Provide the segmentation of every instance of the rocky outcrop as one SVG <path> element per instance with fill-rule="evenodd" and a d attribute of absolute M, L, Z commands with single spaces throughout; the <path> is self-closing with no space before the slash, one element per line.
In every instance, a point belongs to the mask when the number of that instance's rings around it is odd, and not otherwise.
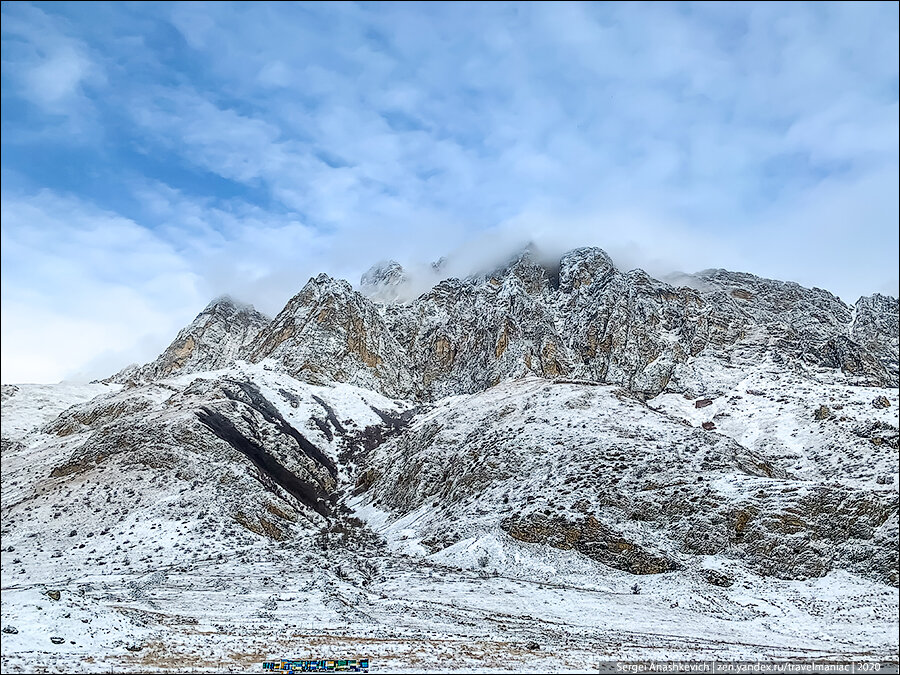
<path fill-rule="evenodd" d="M 747 519 L 739 531 L 735 530 L 736 551 L 758 574 L 786 579 L 801 579 L 823 576 L 833 569 L 847 569 L 873 578 L 884 583 L 896 586 L 898 577 L 896 543 L 887 536 L 877 536 L 878 531 L 896 514 L 896 503 L 888 494 L 874 493 L 827 485 L 818 485 L 785 501 L 770 495 L 758 495 Z"/>
<path fill-rule="evenodd" d="M 898 387 L 898 378 L 898 354 L 900 354 L 900 345 L 898 323 L 900 323 L 900 307 L 898 307 L 898 299 L 878 294 L 861 297 L 855 305 L 855 312 L 849 336 L 858 344 L 876 357 L 889 375 L 889 386 Z"/>
<path fill-rule="evenodd" d="M 554 377 L 566 374 L 570 368 L 551 305 L 551 291 L 545 271 L 525 254 L 503 269 L 483 277 L 465 280 L 451 279 L 444 281 L 409 305 L 385 313 L 390 328 L 409 357 L 418 386 L 426 397 L 433 399 L 448 395 L 479 391 L 494 385 L 503 379 L 531 374 Z"/>
<path fill-rule="evenodd" d="M 565 518 L 536 514 L 529 518 L 509 518 L 501 522 L 501 528 L 513 538 L 524 542 L 546 544 L 561 550 L 574 550 L 600 563 L 637 575 L 658 574 L 680 568 L 679 564 L 663 555 L 650 552 L 640 545 L 623 537 L 602 524 L 592 516 L 583 517 L 577 522 L 569 522 Z"/>
<path fill-rule="evenodd" d="M 109 423 L 121 417 L 135 414 L 150 407 L 151 401 L 141 396 L 134 396 L 124 397 L 112 395 L 95 399 L 86 404 L 75 406 L 65 411 L 43 428 L 43 432 L 63 436 L 67 436 L 97 426 Z"/>
<path fill-rule="evenodd" d="M 212 301 L 188 326 L 181 330 L 176 338 L 156 360 L 141 367 L 131 366 L 104 381 L 124 383 L 152 381 L 184 374 L 220 369 L 232 365 L 242 352 L 269 322 L 269 318 L 248 305 L 241 304 L 224 295 Z"/>
<path fill-rule="evenodd" d="M 292 298 L 271 323 L 245 350 L 245 357 L 254 363 L 268 358 L 278 363 L 294 377 L 314 383 L 340 381 L 382 392 L 390 396 L 409 397 L 418 394 L 410 359 L 389 329 L 376 306 L 347 283 L 322 274 L 308 282 L 300 292 Z"/>

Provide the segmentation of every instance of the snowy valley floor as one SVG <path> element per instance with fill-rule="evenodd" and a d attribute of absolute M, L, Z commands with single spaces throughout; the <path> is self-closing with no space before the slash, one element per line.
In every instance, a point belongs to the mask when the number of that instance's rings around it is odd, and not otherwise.
<path fill-rule="evenodd" d="M 452 568 L 428 559 L 395 554 L 376 561 L 380 576 L 364 587 L 341 579 L 353 563 L 346 554 L 326 557 L 287 546 L 267 550 L 248 548 L 249 562 L 237 564 L 214 555 L 185 567 L 177 564 L 124 574 L 80 574 L 70 569 L 65 577 L 34 571 L 18 584 L 4 574 L 2 601 L 3 624 L 16 624 L 19 634 L 3 636 L 3 672 L 138 671 L 175 669 L 257 671 L 265 658 L 371 658 L 374 672 L 478 670 L 591 671 L 601 659 L 875 659 L 897 661 L 897 590 L 838 571 L 820 579 L 790 582 L 746 576 L 730 588 L 717 588 L 682 571 L 638 578 L 642 593 L 632 594 L 633 574 L 598 569 L 571 586 L 571 575 L 545 573 L 572 568 L 565 552 L 549 555 L 529 546 L 506 540 L 511 563 L 498 573 Z M 460 542 L 458 556 L 502 545 L 490 536 L 487 541 Z M 546 580 L 515 577 L 516 554 L 525 571 L 544 568 Z M 45 595 L 50 589 L 61 589 L 59 602 Z M 64 637 L 65 644 L 52 645 L 50 636 Z M 3 552 L 4 562 L 17 553 Z"/>

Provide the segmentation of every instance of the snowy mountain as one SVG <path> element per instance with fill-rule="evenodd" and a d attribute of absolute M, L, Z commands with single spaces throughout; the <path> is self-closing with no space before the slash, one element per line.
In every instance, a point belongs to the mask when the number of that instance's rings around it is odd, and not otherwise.
<path fill-rule="evenodd" d="M 898 300 L 874 294 L 849 307 L 827 291 L 717 269 L 658 281 L 640 270 L 621 271 L 601 249 L 577 249 L 550 263 L 530 247 L 491 270 L 463 279 L 445 279 L 411 302 L 392 290 L 406 281 L 400 264 L 379 264 L 364 275 L 360 289 L 322 274 L 309 281 L 273 320 L 227 298 L 214 301 L 152 362 L 91 385 L 4 386 L 2 409 L 2 669 L 172 669 L 199 658 L 248 671 L 267 657 L 368 656 L 384 670 L 466 669 L 500 657 L 519 669 L 590 670 L 598 658 L 897 658 L 898 546 Z"/>
<path fill-rule="evenodd" d="M 389 261 L 383 261 L 374 265 L 362 275 L 360 282 L 360 291 L 372 300 L 382 302 L 393 302 L 400 298 L 408 281 L 404 268 L 394 260 Z"/>

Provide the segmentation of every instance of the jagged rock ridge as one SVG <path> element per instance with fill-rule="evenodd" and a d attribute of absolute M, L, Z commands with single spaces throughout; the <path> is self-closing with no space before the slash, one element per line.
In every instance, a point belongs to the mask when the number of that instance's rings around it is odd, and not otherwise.
<path fill-rule="evenodd" d="M 409 396 L 415 389 L 412 365 L 408 356 L 397 342 L 376 305 L 350 287 L 350 283 L 321 274 L 309 282 L 241 353 L 246 360 L 254 362 L 270 359 L 277 362 L 293 376 L 317 383 L 340 381 L 382 392 L 390 396 Z"/>
<path fill-rule="evenodd" d="M 541 261 L 531 247 L 498 270 L 464 279 L 446 279 L 410 303 L 396 302 L 396 288 L 406 282 L 402 266 L 394 262 L 377 264 L 362 277 L 363 295 L 346 283 L 321 274 L 309 282 L 267 326 L 261 317 L 215 323 L 219 341 L 227 346 L 213 358 L 202 346 L 213 342 L 195 337 L 202 316 L 184 331 L 161 357 L 140 372 L 147 379 L 240 359 L 275 362 L 296 377 L 313 382 L 342 381 L 377 390 L 388 395 L 433 400 L 448 395 L 478 392 L 507 379 L 531 374 L 551 378 L 562 377 L 617 384 L 647 399 L 670 387 L 678 389 L 677 366 L 702 353 L 715 353 L 726 359 L 778 358 L 794 367 L 840 371 L 857 384 L 897 386 L 897 300 L 878 295 L 860 299 L 854 311 L 827 291 L 720 269 L 683 276 L 678 286 L 655 279 L 640 270 L 620 271 L 602 249 L 588 248 L 573 250 L 552 265 Z"/>

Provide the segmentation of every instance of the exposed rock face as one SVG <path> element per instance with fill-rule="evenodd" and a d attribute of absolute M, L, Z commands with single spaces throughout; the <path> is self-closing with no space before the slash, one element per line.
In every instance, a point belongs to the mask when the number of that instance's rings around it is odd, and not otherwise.
<path fill-rule="evenodd" d="M 135 414 L 151 406 L 150 400 L 138 395 L 125 398 L 115 397 L 109 399 L 101 397 L 81 406 L 75 406 L 65 411 L 58 417 L 44 427 L 43 431 L 60 436 L 67 436 L 94 426 L 98 426 L 112 421 L 118 418 Z"/>
<path fill-rule="evenodd" d="M 316 383 L 341 381 L 382 392 L 392 396 L 409 396 L 416 393 L 410 359 L 390 331 L 375 304 L 351 288 L 349 284 L 322 274 L 308 282 L 300 292 L 292 298 L 271 323 L 245 350 L 246 358 L 254 363 L 268 358 L 278 362 L 294 377 Z"/>
<path fill-rule="evenodd" d="M 507 378 L 533 374 L 550 378 L 566 377 L 618 384 L 643 397 L 654 396 L 669 385 L 677 365 L 706 350 L 725 354 L 736 344 L 757 357 L 770 352 L 799 363 L 842 370 L 862 384 L 891 384 L 893 376 L 884 365 L 896 356 L 896 316 L 890 325 L 887 300 L 864 304 L 856 335 L 866 337 L 867 345 L 859 344 L 848 329 L 852 311 L 829 292 L 723 270 L 711 270 L 685 278 L 693 288 L 663 283 L 638 270 L 621 273 L 602 249 L 588 248 L 568 252 L 555 267 L 540 263 L 531 248 L 495 272 L 462 280 L 447 279 L 411 303 L 382 306 L 383 322 L 401 349 L 393 361 L 399 368 L 405 361 L 410 377 L 405 390 L 376 376 L 375 384 L 382 392 L 415 392 L 429 399 L 483 390 Z M 402 281 L 402 269 L 393 262 L 366 273 L 364 287 L 384 289 Z M 358 313 L 374 314 L 357 299 Z M 370 324 L 381 334 L 381 321 L 373 320 Z"/>
<path fill-rule="evenodd" d="M 214 386 L 224 394 L 224 401 L 202 406 L 196 413 L 199 420 L 219 438 L 241 453 L 255 466 L 300 503 L 322 515 L 330 514 L 329 500 L 336 484 L 337 470 L 335 464 L 325 453 L 285 420 L 273 405 L 264 397 L 256 386 L 249 382 L 227 381 Z M 193 393 L 198 387 L 203 395 L 209 396 L 209 384 L 197 381 L 184 393 Z M 260 429 L 269 424 L 275 433 L 261 433 Z"/>
<path fill-rule="evenodd" d="M 564 256 L 556 268 L 539 263 L 530 249 L 493 273 L 462 280 L 448 279 L 408 305 L 389 307 L 386 311 L 387 324 L 411 357 L 423 394 L 429 398 L 480 391 L 507 378 L 535 374 L 547 378 L 569 377 L 620 384 L 643 395 L 651 395 L 665 387 L 676 364 L 704 347 L 702 303 L 696 290 L 676 289 L 639 271 L 620 273 L 601 249 L 579 249 Z"/>
<path fill-rule="evenodd" d="M 729 330 L 718 345 L 728 347 L 737 336 L 743 343 L 755 345 L 760 352 L 769 352 L 782 358 L 799 360 L 810 365 L 841 370 L 860 384 L 896 386 L 896 374 L 892 375 L 881 361 L 887 359 L 887 343 L 873 336 L 882 334 L 875 330 L 862 329 L 858 334 L 849 329 L 853 312 L 839 298 L 820 288 L 807 289 L 793 282 L 783 282 L 720 269 L 705 271 L 691 277 L 701 289 L 701 293 L 721 324 L 724 320 L 739 331 L 738 335 Z M 883 324 L 888 323 L 883 307 L 879 306 L 872 316 Z M 874 337 L 865 345 L 857 339 L 863 334 Z M 894 338 L 896 342 L 896 300 L 894 300 Z"/>
<path fill-rule="evenodd" d="M 701 576 L 709 583 L 715 586 L 726 588 L 731 587 L 735 583 L 733 579 L 726 575 L 711 569 L 705 569 L 701 571 Z"/>
<path fill-rule="evenodd" d="M 409 305 L 390 308 L 386 315 L 389 326 L 410 358 L 418 384 L 427 398 L 484 390 L 505 378 L 536 374 L 553 377 L 568 373 L 569 367 L 562 340 L 558 334 L 551 305 L 550 289 L 545 271 L 526 254 L 494 274 L 464 281 L 453 279 L 444 281 Z"/>
<path fill-rule="evenodd" d="M 891 518 L 896 518 L 896 504 L 887 493 L 870 493 L 833 486 L 818 485 L 805 494 L 792 495 L 786 502 L 776 506 L 780 498 L 774 495 L 756 496 L 758 506 L 746 512 L 751 514 L 739 535 L 741 555 L 758 574 L 788 579 L 800 579 L 823 576 L 832 569 L 841 568 L 869 575 L 881 582 L 896 586 L 898 582 L 896 543 L 890 538 Z"/>
<path fill-rule="evenodd" d="M 638 575 L 662 573 L 680 568 L 678 563 L 662 555 L 649 552 L 640 545 L 623 537 L 600 523 L 592 516 L 582 517 L 575 523 L 560 517 L 551 517 L 544 514 L 535 514 L 526 519 L 510 518 L 503 521 L 500 526 L 515 539 L 526 542 L 546 544 L 562 550 L 573 549 L 592 559 L 612 567 Z"/>
<path fill-rule="evenodd" d="M 853 340 L 878 358 L 890 377 L 889 386 L 898 386 L 898 354 L 900 347 L 898 324 L 900 320 L 900 308 L 898 308 L 898 299 L 878 294 L 862 297 L 856 302 L 854 319 L 851 328 L 851 336 Z"/>
<path fill-rule="evenodd" d="M 219 369 L 232 365 L 246 347 L 269 322 L 269 318 L 257 311 L 251 306 L 239 303 L 224 295 L 212 301 L 188 326 L 181 330 L 176 338 L 156 360 L 138 368 L 128 367 L 108 380 L 113 382 L 142 381 L 151 381 L 178 375 Z"/>
<path fill-rule="evenodd" d="M 688 288 L 677 288 L 653 279 L 640 270 L 623 273 L 616 270 L 608 256 L 600 249 L 580 249 L 563 256 L 560 268 L 560 287 L 556 300 L 571 361 L 575 364 L 573 376 L 596 381 L 618 384 L 644 397 L 653 395 L 666 387 L 677 364 L 704 348 L 710 329 L 707 313 L 698 292 Z"/>

